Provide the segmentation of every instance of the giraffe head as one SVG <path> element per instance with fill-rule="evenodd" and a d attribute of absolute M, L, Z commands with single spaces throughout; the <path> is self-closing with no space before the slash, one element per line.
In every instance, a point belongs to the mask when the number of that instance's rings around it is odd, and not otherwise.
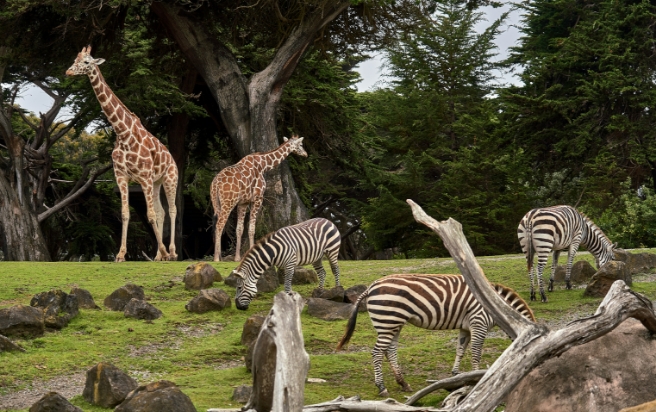
<path fill-rule="evenodd" d="M 286 138 L 288 137 L 283 137 L 284 142 L 288 144 L 291 150 L 291 152 L 303 157 L 307 157 L 308 156 L 302 145 L 302 140 L 303 142 L 304 137 L 298 137 L 298 135 L 292 135 L 291 139 Z"/>
<path fill-rule="evenodd" d="M 66 75 L 69 76 L 90 74 L 95 66 L 102 64 L 106 59 L 95 59 L 90 55 L 91 49 L 90 45 L 82 49 L 82 50 L 78 55 L 72 66 L 66 71 Z"/>

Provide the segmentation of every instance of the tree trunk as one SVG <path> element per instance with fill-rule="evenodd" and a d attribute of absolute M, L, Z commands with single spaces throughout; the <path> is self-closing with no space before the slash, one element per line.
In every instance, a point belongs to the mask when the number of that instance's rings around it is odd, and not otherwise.
<path fill-rule="evenodd" d="M 30 211 L 26 205 L 20 203 L 14 190 L 9 183 L 2 172 L 0 172 L 0 237 L 4 254 L 4 260 L 11 261 L 51 261 L 50 255 L 36 215 Z"/>

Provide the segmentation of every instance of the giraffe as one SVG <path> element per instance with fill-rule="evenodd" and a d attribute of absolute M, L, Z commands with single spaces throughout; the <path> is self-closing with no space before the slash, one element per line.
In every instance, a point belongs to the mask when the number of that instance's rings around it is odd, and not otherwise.
<path fill-rule="evenodd" d="M 125 262 L 127 234 L 129 220 L 128 183 L 133 180 L 140 184 L 146 199 L 148 220 L 154 230 L 158 245 L 158 250 L 155 260 L 176 260 L 174 237 L 175 233 L 175 221 L 177 212 L 175 201 L 178 176 L 178 169 L 168 149 L 154 136 L 145 129 L 139 118 L 124 105 L 108 86 L 98 67 L 106 59 L 94 59 L 91 55 L 91 46 L 86 46 L 78 55 L 72 66 L 66 72 L 66 76 L 87 75 L 91 82 L 92 87 L 104 113 L 114 129 L 117 137 L 112 155 L 115 176 L 121 195 L 122 233 L 120 250 L 116 256 L 115 262 Z M 163 185 L 169 207 L 169 215 L 171 222 L 171 238 L 168 253 L 162 241 L 163 227 L 165 213 L 159 196 Z"/>
<path fill-rule="evenodd" d="M 220 261 L 221 255 L 221 236 L 227 220 L 233 208 L 237 205 L 237 226 L 236 231 L 237 241 L 234 261 L 239 261 L 245 214 L 250 203 L 250 212 L 248 234 L 251 248 L 254 243 L 254 237 L 256 218 L 263 201 L 266 183 L 263 173 L 279 165 L 291 152 L 307 158 L 307 154 L 302 145 L 303 138 L 293 135 L 290 139 L 284 138 L 284 142 L 277 149 L 263 153 L 254 153 L 246 156 L 237 163 L 223 169 L 213 180 L 210 191 L 216 221 L 214 261 Z"/>

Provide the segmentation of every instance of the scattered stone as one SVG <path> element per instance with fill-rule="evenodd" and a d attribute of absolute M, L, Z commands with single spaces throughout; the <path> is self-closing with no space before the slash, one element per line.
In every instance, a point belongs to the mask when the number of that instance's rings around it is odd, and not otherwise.
<path fill-rule="evenodd" d="M 210 288 L 215 281 L 219 282 L 223 280 L 219 272 L 207 262 L 198 262 L 187 267 L 184 277 L 185 288 L 189 290 L 198 290 Z"/>
<path fill-rule="evenodd" d="M 645 403 L 635 406 L 621 409 L 619 412 L 652 412 L 656 411 L 656 400 L 653 401 Z"/>
<path fill-rule="evenodd" d="M 344 302 L 354 304 L 362 293 L 367 289 L 368 285 L 359 284 L 361 285 L 356 285 L 349 288 L 345 290 L 344 295 Z M 366 299 L 363 299 L 360 303 L 358 307 L 359 312 L 367 312 Z"/>
<path fill-rule="evenodd" d="M 121 403 L 131 391 L 138 387 L 137 381 L 112 364 L 101 362 L 88 370 L 86 374 L 86 380 L 84 389 L 82 394 L 86 402 L 106 408 L 112 408 Z"/>
<path fill-rule="evenodd" d="M 241 337 L 241 344 L 247 346 L 256 341 L 257 337 L 265 319 L 265 317 L 261 315 L 254 315 L 249 317 L 244 324 Z"/>
<path fill-rule="evenodd" d="M 632 286 L 632 277 L 625 263 L 620 261 L 610 261 L 600 268 L 598 272 L 592 277 L 584 293 L 585 296 L 598 297 L 604 297 L 613 283 L 617 280 L 623 280 L 628 286 Z"/>
<path fill-rule="evenodd" d="M 560 411 L 577 412 L 600 411 L 617 411 L 623 408 L 654 400 L 656 392 L 656 340 L 651 337 L 649 331 L 636 319 L 628 319 L 606 335 L 585 344 L 573 347 L 559 356 L 547 360 L 524 377 L 506 399 L 506 412 L 541 411 Z M 545 382 L 558 382 L 558 385 L 549 385 Z"/>
<path fill-rule="evenodd" d="M 310 298 L 307 302 L 307 311 L 309 315 L 320 319 L 329 321 L 336 320 L 343 320 L 349 318 L 353 308 L 352 304 L 336 302 L 318 298 Z"/>
<path fill-rule="evenodd" d="M 228 286 L 235 288 L 237 284 L 237 280 L 238 278 L 232 271 L 229 276 L 224 279 L 224 283 L 227 287 Z"/>
<path fill-rule="evenodd" d="M 244 404 L 248 402 L 252 393 L 252 386 L 242 385 L 240 385 L 233 391 L 232 400 Z"/>
<path fill-rule="evenodd" d="M 13 342 L 9 339 L 3 335 L 0 335 L 0 353 L 4 352 L 8 352 L 15 351 L 25 352 L 25 349 L 18 345 Z"/>
<path fill-rule="evenodd" d="M 0 334 L 9 337 L 15 337 L 32 338 L 41 336 L 45 333 L 44 313 L 42 309 L 34 307 L 22 305 L 19 305 L 4 309 L 0 309 Z"/>
<path fill-rule="evenodd" d="M 184 308 L 187 310 L 194 313 L 204 313 L 210 311 L 219 311 L 231 306 L 231 298 L 226 292 L 221 289 L 215 289 L 205 289 L 200 291 L 198 295 L 191 300 Z"/>
<path fill-rule="evenodd" d="M 116 412 L 161 412 L 165 411 L 186 412 L 197 412 L 189 397 L 182 392 L 173 382 L 161 380 L 156 382 L 141 386 L 129 393 L 125 400 L 113 410 Z"/>
<path fill-rule="evenodd" d="M 294 273 L 292 277 L 292 285 L 297 285 L 314 284 L 319 282 L 317 274 L 315 270 L 311 269 L 307 269 L 301 266 L 297 266 L 294 270 Z M 280 284 L 284 285 L 284 276 L 285 276 L 283 268 L 279 268 L 277 272 L 278 276 L 278 280 Z"/>
<path fill-rule="evenodd" d="M 43 396 L 43 397 L 30 407 L 29 412 L 83 412 L 83 410 L 73 405 L 65 398 L 57 392 L 49 392 Z"/>
<path fill-rule="evenodd" d="M 38 293 L 30 300 L 30 306 L 42 309 L 44 313 L 44 322 L 46 327 L 57 329 L 61 329 L 66 326 L 73 318 L 79 314 L 79 308 L 76 295 L 67 294 L 61 290 L 50 290 L 52 291 Z"/>
<path fill-rule="evenodd" d="M 307 382 L 310 383 L 326 383 L 327 381 L 325 379 L 317 378 L 307 378 Z"/>
<path fill-rule="evenodd" d="M 264 271 L 258 280 L 256 285 L 258 293 L 267 293 L 275 291 L 280 285 L 276 272 L 275 267 L 271 267 Z"/>
<path fill-rule="evenodd" d="M 615 249 L 614 254 L 614 260 L 623 262 L 626 264 L 631 275 L 643 273 L 649 273 L 651 269 L 656 267 L 656 254 L 644 253 L 633 254 L 623 249 Z"/>
<path fill-rule="evenodd" d="M 573 283 L 579 284 L 588 282 L 596 272 L 595 268 L 587 261 L 583 260 L 573 263 L 572 270 L 570 276 L 570 282 Z M 555 282 L 564 282 L 566 273 L 566 265 L 560 265 L 556 267 L 555 277 Z"/>
<path fill-rule="evenodd" d="M 95 302 L 91 294 L 88 290 L 79 288 L 72 288 L 69 294 L 77 296 L 78 307 L 82 309 L 101 309 Z"/>
<path fill-rule="evenodd" d="M 128 303 L 125 307 L 124 312 L 124 316 L 137 319 L 150 320 L 154 320 L 159 318 L 163 315 L 162 311 L 146 301 L 133 298 Z"/>
<path fill-rule="evenodd" d="M 104 306 L 113 311 L 123 311 L 130 300 L 134 298 L 140 300 L 145 300 L 145 295 L 142 287 L 132 284 L 127 284 L 113 291 L 104 301 Z"/>
<path fill-rule="evenodd" d="M 344 288 L 341 286 L 337 286 L 330 289 L 321 289 L 317 288 L 313 290 L 312 294 L 312 298 L 324 299 L 336 302 L 344 302 L 344 298 L 345 294 Z"/>

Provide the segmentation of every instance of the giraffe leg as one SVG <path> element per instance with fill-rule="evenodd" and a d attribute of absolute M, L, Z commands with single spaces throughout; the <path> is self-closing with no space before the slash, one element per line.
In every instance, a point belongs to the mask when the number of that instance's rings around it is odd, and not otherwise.
<path fill-rule="evenodd" d="M 216 211 L 217 215 L 217 218 L 215 230 L 215 244 L 214 261 L 217 262 L 221 260 L 221 238 L 225 225 L 234 205 L 227 205 L 223 201 L 220 212 Z"/>
<path fill-rule="evenodd" d="M 125 260 L 127 236 L 127 231 L 130 219 L 129 202 L 128 180 L 127 177 L 116 175 L 117 184 L 121 194 L 121 207 L 122 227 L 121 244 L 120 249 L 115 259 L 115 262 L 124 262 Z"/>
<path fill-rule="evenodd" d="M 163 239 L 163 233 L 165 213 L 163 207 L 161 203 L 161 183 L 155 183 L 153 186 L 153 203 L 156 219 L 156 229 L 159 235 L 159 238 Z M 158 248 L 157 254 L 154 259 L 156 261 L 161 261 L 162 259 L 161 249 Z"/>
<path fill-rule="evenodd" d="M 148 220 L 152 227 L 155 233 L 157 241 L 158 247 L 158 255 L 160 258 L 165 260 L 168 259 L 168 253 L 162 241 L 162 238 L 157 226 L 157 215 L 155 209 L 154 190 L 152 180 L 148 180 L 142 184 L 142 189 L 144 193 L 146 199 L 147 207 L 147 214 Z"/>
<path fill-rule="evenodd" d="M 263 197 L 256 197 L 253 202 L 251 206 L 249 220 L 248 234 L 249 236 L 249 247 L 253 247 L 254 243 L 254 237 L 255 233 L 256 223 L 257 216 L 259 212 L 263 202 Z"/>
<path fill-rule="evenodd" d="M 164 189 L 168 204 L 170 223 L 170 233 L 169 256 L 169 260 L 173 261 L 177 260 L 178 257 L 176 253 L 175 237 L 177 210 L 176 202 L 177 184 L 177 168 L 175 175 L 171 174 L 168 174 L 164 182 Z"/>
<path fill-rule="evenodd" d="M 241 261 L 241 242 L 243 234 L 243 229 L 246 211 L 247 211 L 248 204 L 244 203 L 245 204 L 238 204 L 237 209 L 237 223 L 236 234 L 237 240 L 235 254 L 235 261 Z"/>
<path fill-rule="evenodd" d="M 552 254 L 552 268 L 551 272 L 549 285 L 548 290 L 549 292 L 553 292 L 554 288 L 555 273 L 558 263 L 559 256 L 560 254 L 560 250 L 554 250 Z"/>
<path fill-rule="evenodd" d="M 452 374 L 455 375 L 459 374 L 459 368 L 461 360 L 471 339 L 471 335 L 470 331 L 464 329 L 460 329 L 457 346 L 456 357 L 452 371 Z"/>

